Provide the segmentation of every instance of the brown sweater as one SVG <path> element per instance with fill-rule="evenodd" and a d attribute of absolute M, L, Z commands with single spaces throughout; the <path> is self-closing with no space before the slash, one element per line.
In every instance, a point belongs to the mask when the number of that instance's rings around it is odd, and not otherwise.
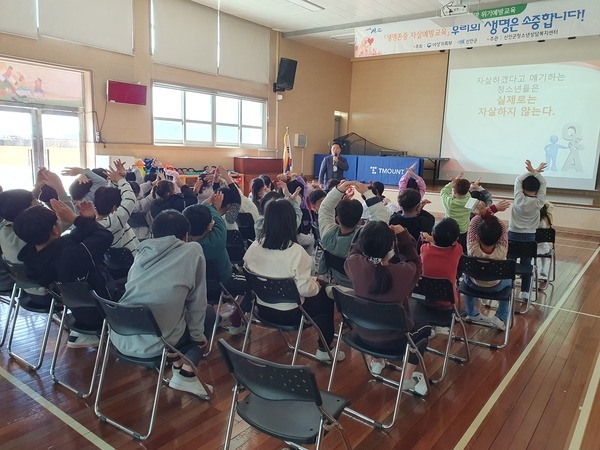
<path fill-rule="evenodd" d="M 357 242 L 353 244 L 345 264 L 345 269 L 351 281 L 356 296 L 379 302 L 399 303 L 405 308 L 409 331 L 415 327 L 409 305 L 408 298 L 419 280 L 421 272 L 421 261 L 416 249 L 416 243 L 414 239 L 408 232 L 404 231 L 396 236 L 397 240 L 397 255 L 391 260 L 396 262 L 383 267 L 390 272 L 392 279 L 392 287 L 387 293 L 374 295 L 368 293 L 368 289 L 374 279 L 375 273 L 375 266 L 360 252 Z M 368 343 L 379 344 L 399 340 L 402 336 L 394 332 L 376 333 L 365 330 L 359 330 L 360 337 Z"/>

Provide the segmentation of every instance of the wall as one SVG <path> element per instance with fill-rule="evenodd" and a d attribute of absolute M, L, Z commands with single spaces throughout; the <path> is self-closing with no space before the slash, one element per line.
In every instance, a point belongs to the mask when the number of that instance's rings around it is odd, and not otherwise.
<path fill-rule="evenodd" d="M 423 54 L 353 61 L 352 68 L 351 104 L 348 129 L 379 145 L 393 149 L 407 151 L 409 155 L 424 156 L 439 156 L 444 105 L 448 53 L 431 52 Z"/>
<path fill-rule="evenodd" d="M 328 153 L 333 137 L 335 117 L 334 111 L 348 112 L 350 108 L 350 98 L 352 63 L 347 59 L 286 39 L 281 39 L 279 52 L 281 57 L 298 60 L 294 89 L 283 93 L 283 99 L 278 102 L 279 119 L 277 136 L 279 141 L 277 147 L 281 150 L 286 125 L 289 129 L 292 146 L 294 133 L 304 133 L 308 135 L 308 146 L 303 150 L 299 148 L 292 148 L 294 162 L 293 171 L 312 176 L 313 168 L 313 154 L 318 153 Z"/>
<path fill-rule="evenodd" d="M 0 34 L 0 54 L 10 57 L 91 71 L 91 90 L 85 94 L 93 98 L 84 114 L 87 126 L 86 158 L 88 165 L 93 165 L 94 155 L 119 155 L 141 157 L 156 157 L 166 163 L 182 167 L 199 167 L 210 163 L 233 167 L 233 156 L 275 156 L 282 157 L 282 139 L 285 127 L 289 125 L 293 143 L 293 133 L 305 133 L 309 135 L 309 146 L 306 151 L 304 167 L 295 164 L 294 171 L 312 173 L 312 151 L 327 151 L 333 128 L 333 109 L 349 110 L 351 61 L 300 44 L 281 39 L 279 33 L 271 32 L 271 84 L 265 85 L 155 64 L 150 53 L 150 0 L 134 0 L 134 55 L 125 55 L 41 36 L 37 40 Z M 106 102 L 106 83 L 108 79 L 129 82 L 138 82 L 150 87 L 154 81 L 225 91 L 268 100 L 268 128 L 267 149 L 259 151 L 234 148 L 209 148 L 166 146 L 154 146 L 152 136 L 152 109 L 150 88 L 146 107 Z M 284 100 L 278 103 L 272 89 L 280 56 L 299 60 L 295 90 L 284 93 Z M 92 111 L 96 111 L 106 145 L 93 143 Z M 293 149 L 296 163 L 302 162 L 300 149 Z"/>

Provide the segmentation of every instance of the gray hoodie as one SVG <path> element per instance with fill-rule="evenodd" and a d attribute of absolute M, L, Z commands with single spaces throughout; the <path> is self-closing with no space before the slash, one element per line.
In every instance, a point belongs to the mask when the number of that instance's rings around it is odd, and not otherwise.
<path fill-rule="evenodd" d="M 166 236 L 161 238 L 149 239 L 140 244 L 132 266 L 129 272 L 124 295 L 120 303 L 126 305 L 145 305 L 151 309 L 167 341 L 173 345 L 177 343 L 183 335 L 187 326 L 192 340 L 198 342 L 205 342 L 204 323 L 207 305 L 205 271 L 205 258 L 201 247 L 194 242 L 186 243 L 173 236 Z M 119 351 L 130 356 L 151 357 L 160 355 L 162 351 L 161 341 L 157 337 L 148 335 L 124 336 L 111 332 L 111 341 Z"/>

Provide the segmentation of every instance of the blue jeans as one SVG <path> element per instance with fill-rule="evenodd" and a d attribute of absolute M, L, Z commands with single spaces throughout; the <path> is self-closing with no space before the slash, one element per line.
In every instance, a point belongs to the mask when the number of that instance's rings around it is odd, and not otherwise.
<path fill-rule="evenodd" d="M 475 284 L 467 275 L 465 278 L 465 283 L 471 288 L 481 292 L 483 297 L 488 293 L 498 292 L 507 287 L 511 286 L 512 280 L 505 279 L 501 280 L 497 285 L 490 287 L 482 287 Z M 465 303 L 467 315 L 472 317 L 479 314 L 477 307 L 475 305 L 477 298 L 465 295 Z M 498 301 L 499 305 L 495 315 L 506 323 L 509 315 L 509 301 Z"/>
<path fill-rule="evenodd" d="M 519 233 L 511 231 L 508 231 L 508 237 L 509 241 L 526 242 L 535 241 L 536 233 Z M 529 293 L 531 284 L 531 275 L 522 275 L 521 280 L 521 292 L 525 292 Z M 520 258 L 520 263 L 526 265 L 530 265 L 532 261 L 530 260 L 533 258 Z"/>

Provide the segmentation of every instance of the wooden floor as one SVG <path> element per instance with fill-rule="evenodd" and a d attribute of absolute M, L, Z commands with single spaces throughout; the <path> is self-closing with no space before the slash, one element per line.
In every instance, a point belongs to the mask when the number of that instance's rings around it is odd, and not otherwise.
<path fill-rule="evenodd" d="M 495 351 L 473 346 L 471 361 L 463 366 L 451 362 L 448 375 L 441 384 L 431 386 L 429 395 L 424 399 L 404 395 L 397 424 L 388 432 L 377 430 L 344 416 L 340 419 L 355 449 L 533 449 L 600 449 L 600 394 L 597 390 L 600 373 L 600 260 L 597 253 L 600 238 L 560 232 L 557 237 L 558 273 L 556 281 L 540 296 L 539 301 L 528 314 L 516 316 L 508 347 Z M 58 327 L 54 326 L 43 367 L 36 373 L 27 371 L 8 356 L 5 346 L 0 349 L 0 448 L 149 448 L 217 449 L 222 448 L 233 383 L 218 352 L 214 351 L 201 365 L 202 376 L 217 389 L 209 403 L 166 387 L 162 389 L 156 427 L 150 439 L 142 443 L 131 440 L 127 435 L 95 418 L 92 400 L 84 400 L 52 383 L 49 374 L 51 354 Z M 133 426 L 143 426 L 148 416 L 154 373 L 113 362 L 108 377 L 107 401 L 102 404 L 106 412 Z M 382 384 L 371 381 L 358 354 L 346 348 L 347 360 L 339 364 L 333 391 L 352 399 L 353 407 L 385 420 L 392 411 L 394 392 Z M 95 351 L 70 349 L 64 352 L 60 375 L 80 384 L 91 372 Z M 250 353 L 281 362 L 290 361 L 278 336 L 274 332 L 255 327 L 252 336 Z M 285 449 L 285 444 L 255 432 L 239 421 L 235 426 L 232 449 Z M 29 317 L 19 322 L 13 350 L 33 355 L 43 323 L 39 318 Z M 327 386 L 329 368 L 301 358 L 300 362 L 313 367 L 322 388 Z M 438 375 L 442 359 L 427 353 L 425 360 L 431 375 Z M 324 438 L 324 449 L 345 448 L 335 431 Z M 500 340 L 500 333 L 491 330 L 482 332 L 470 326 L 469 331 Z M 222 334 L 232 345 L 241 346 L 241 338 Z M 0 304 L 0 323 L 4 323 L 8 306 Z M 304 344 L 311 349 L 314 343 L 313 335 L 307 333 Z M 431 344 L 442 345 L 438 336 Z"/>

